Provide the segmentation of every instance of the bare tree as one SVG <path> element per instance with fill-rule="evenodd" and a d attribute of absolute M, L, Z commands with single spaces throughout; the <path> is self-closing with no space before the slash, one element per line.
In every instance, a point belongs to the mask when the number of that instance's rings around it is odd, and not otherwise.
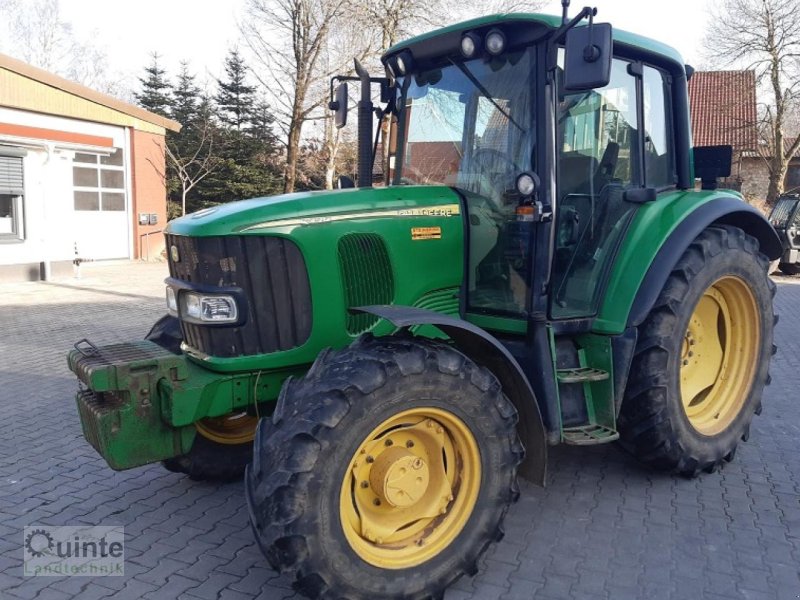
<path fill-rule="evenodd" d="M 190 149 L 182 151 L 178 144 L 168 141 L 165 147 L 166 155 L 174 169 L 181 186 L 181 215 L 186 215 L 186 199 L 189 192 L 204 179 L 218 168 L 222 159 L 215 154 L 213 126 L 209 118 L 205 118 L 200 125 L 200 130 L 195 133 L 197 139 Z"/>
<path fill-rule="evenodd" d="M 325 60 L 329 37 L 333 28 L 346 27 L 344 20 L 350 8 L 350 0 L 248 0 L 245 18 L 240 27 L 244 37 L 260 68 L 253 73 L 270 93 L 272 106 L 278 117 L 277 122 L 282 132 L 286 146 L 286 164 L 283 189 L 288 192 L 294 191 L 303 125 L 311 118 L 320 117 L 320 110 L 327 100 L 326 85 L 331 76 L 346 69 L 345 64 Z"/>
<path fill-rule="evenodd" d="M 0 0 L 0 22 L 5 30 L 0 37 L 0 49 L 28 63 L 80 83 L 108 93 L 119 93 L 119 81 L 110 76 L 105 51 L 90 41 L 79 40 L 70 24 L 61 17 L 59 0 Z"/>
<path fill-rule="evenodd" d="M 784 190 L 784 183 L 789 164 L 800 148 L 800 130 L 792 121 L 800 106 L 800 21 L 797 16 L 800 11 L 800 0 L 723 0 L 712 10 L 709 30 L 705 42 L 707 54 L 718 64 L 732 65 L 755 70 L 758 83 L 766 100 L 760 110 L 762 120 L 759 129 L 762 142 L 758 150 L 767 165 L 769 176 L 767 203 L 770 207 Z"/>

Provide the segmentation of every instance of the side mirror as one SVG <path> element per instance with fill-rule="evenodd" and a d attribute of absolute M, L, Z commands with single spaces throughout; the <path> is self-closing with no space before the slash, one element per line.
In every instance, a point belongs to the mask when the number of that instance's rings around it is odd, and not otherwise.
<path fill-rule="evenodd" d="M 337 128 L 341 128 L 345 126 L 347 121 L 348 105 L 348 84 L 344 82 L 335 87 L 334 98 L 329 104 L 329 109 L 335 112 L 335 124 Z"/>
<path fill-rule="evenodd" d="M 612 57 L 612 26 L 606 23 L 596 24 L 590 22 L 588 26 L 573 28 L 566 33 L 565 48 L 564 89 L 569 92 L 582 92 L 607 86 L 610 80 Z"/>

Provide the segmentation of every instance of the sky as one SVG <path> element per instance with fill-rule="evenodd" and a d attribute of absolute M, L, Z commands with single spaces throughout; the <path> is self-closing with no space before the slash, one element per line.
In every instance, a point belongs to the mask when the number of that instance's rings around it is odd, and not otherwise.
<path fill-rule="evenodd" d="M 61 0 L 62 19 L 71 22 L 78 38 L 91 40 L 106 51 L 110 70 L 120 73 L 132 86 L 150 60 L 151 53 L 155 51 L 163 56 L 163 63 L 170 73 L 175 73 L 179 60 L 187 60 L 200 80 L 210 80 L 221 75 L 223 60 L 229 49 L 242 44 L 237 26 L 245 0 L 141 0 L 132 1 L 85 0 Z M 584 0 L 573 0 L 571 14 L 587 3 L 598 7 L 597 22 L 610 22 L 614 27 L 651 37 L 675 47 L 689 64 L 699 68 L 704 63 L 701 45 L 711 0 L 595 0 L 591 3 Z M 561 14 L 560 0 L 548 0 L 542 12 Z"/>

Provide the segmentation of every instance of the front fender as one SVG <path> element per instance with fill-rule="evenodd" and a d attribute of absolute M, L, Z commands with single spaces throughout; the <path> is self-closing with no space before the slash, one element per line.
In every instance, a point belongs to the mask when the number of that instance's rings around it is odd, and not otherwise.
<path fill-rule="evenodd" d="M 715 225 L 735 225 L 759 241 L 761 251 L 771 260 L 779 258 L 782 248 L 778 236 L 760 212 L 732 193 L 723 191 L 709 192 L 682 191 L 669 194 L 648 205 L 643 206 L 629 229 L 614 266 L 601 309 L 593 326 L 595 333 L 620 334 L 628 327 L 640 324 L 650 311 L 675 265 L 693 240 L 707 227 Z"/>
<path fill-rule="evenodd" d="M 547 461 L 547 446 L 544 425 L 534 393 L 518 362 L 498 340 L 480 328 L 468 322 L 433 311 L 411 307 L 386 305 L 359 307 L 351 310 L 372 314 L 387 320 L 400 329 L 420 325 L 431 325 L 437 327 L 454 342 L 457 348 L 475 362 L 489 369 L 499 380 L 505 393 L 517 409 L 519 416 L 517 428 L 521 440 L 525 447 L 525 457 L 518 472 L 526 479 L 541 486 L 545 484 Z"/>

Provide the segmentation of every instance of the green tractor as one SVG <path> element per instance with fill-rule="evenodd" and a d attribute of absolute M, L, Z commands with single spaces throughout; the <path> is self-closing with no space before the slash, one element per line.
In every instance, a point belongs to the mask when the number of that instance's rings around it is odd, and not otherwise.
<path fill-rule="evenodd" d="M 787 275 L 800 275 L 800 194 L 787 194 L 780 197 L 768 218 L 769 222 L 775 229 L 782 243 L 782 253 L 777 265 L 781 272 Z"/>
<path fill-rule="evenodd" d="M 166 234 L 170 275 L 166 290 L 169 312 L 142 341 L 98 347 L 83 339 L 69 355 L 69 365 L 83 383 L 77 401 L 85 437 L 115 470 L 156 462 L 195 478 L 235 479 L 243 475 L 252 528 L 270 566 L 295 576 L 296 590 L 322 598 L 437 598 L 458 577 L 476 572 L 479 556 L 501 535 L 504 515 L 518 495 L 517 476 L 545 484 L 548 445 L 618 443 L 653 468 L 690 476 L 713 471 L 731 459 L 760 407 L 773 347 L 773 285 L 767 275 L 768 262 L 781 255 L 781 244 L 770 224 L 734 192 L 716 189 L 715 176 L 730 166 L 730 151 L 720 147 L 692 153 L 687 87 L 691 70 L 668 46 L 593 22 L 593 9 L 562 17 L 528 14 L 491 16 L 440 29 L 399 44 L 384 53 L 385 77 L 372 77 L 359 67 L 359 178 L 334 191 L 298 193 L 221 205 L 170 222 Z M 372 186 L 374 113 L 393 124 L 387 145 L 386 186 Z M 347 121 L 346 80 L 331 92 L 338 124 Z M 371 105 L 373 86 L 381 87 L 382 108 Z"/>

